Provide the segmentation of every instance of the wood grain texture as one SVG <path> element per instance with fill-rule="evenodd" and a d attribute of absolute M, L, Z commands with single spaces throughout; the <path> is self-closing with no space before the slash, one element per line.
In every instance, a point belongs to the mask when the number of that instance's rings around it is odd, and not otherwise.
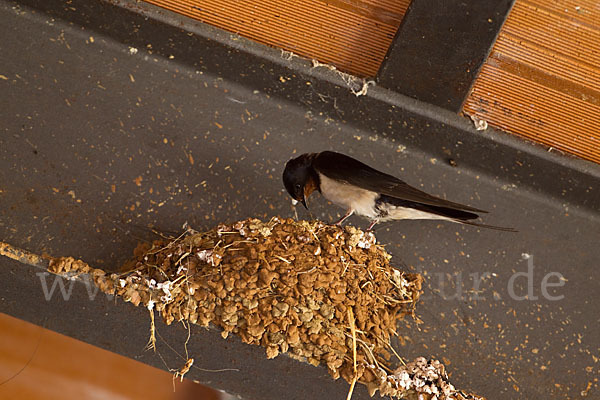
<path fill-rule="evenodd" d="M 147 2 L 173 11 L 268 45 L 292 52 L 298 55 L 333 65 L 342 71 L 362 77 L 370 77 L 375 76 L 411 0 L 299 0 L 295 1 L 275 0 L 256 1 L 242 0 L 145 0 Z"/>
<path fill-rule="evenodd" d="M 600 2 L 593 0 L 574 1 L 564 0 L 550 2 L 543 0 L 517 0 L 499 36 L 491 54 L 483 68 L 464 106 L 463 112 L 487 120 L 491 125 L 585 159 L 600 163 Z"/>

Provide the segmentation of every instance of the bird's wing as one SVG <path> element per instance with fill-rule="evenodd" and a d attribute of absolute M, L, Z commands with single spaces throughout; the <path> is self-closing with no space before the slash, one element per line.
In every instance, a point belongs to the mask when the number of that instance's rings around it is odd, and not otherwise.
<path fill-rule="evenodd" d="M 444 207 L 459 210 L 487 213 L 485 211 L 461 204 L 448 201 L 428 194 L 407 184 L 403 181 L 391 175 L 379 171 L 355 159 L 340 153 L 325 151 L 318 154 L 313 161 L 313 167 L 319 172 L 332 179 L 342 181 L 360 188 L 382 194 L 404 200 L 416 202 L 433 206 Z"/>

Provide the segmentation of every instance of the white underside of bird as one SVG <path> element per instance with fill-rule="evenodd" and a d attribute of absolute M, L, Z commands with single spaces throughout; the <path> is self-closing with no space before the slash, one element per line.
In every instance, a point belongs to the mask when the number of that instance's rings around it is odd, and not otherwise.
<path fill-rule="evenodd" d="M 320 181 L 320 189 L 323 196 L 333 203 L 348 210 L 348 212 L 352 211 L 358 215 L 365 217 L 373 221 L 377 220 L 381 222 L 404 219 L 420 219 L 456 221 L 451 218 L 410 208 L 391 205 L 393 204 L 382 204 L 376 208 L 376 202 L 380 195 L 379 193 L 359 188 L 329 178 L 322 173 L 318 173 Z M 385 214 L 385 218 L 380 216 Z"/>

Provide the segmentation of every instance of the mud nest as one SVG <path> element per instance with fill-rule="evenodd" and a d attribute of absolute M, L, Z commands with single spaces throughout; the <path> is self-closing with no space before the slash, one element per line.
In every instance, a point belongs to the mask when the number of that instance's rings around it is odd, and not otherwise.
<path fill-rule="evenodd" d="M 253 218 L 230 225 L 221 225 L 207 232 L 200 233 L 189 229 L 179 237 L 139 245 L 134 252 L 134 258 L 123 266 L 120 273 L 107 273 L 72 258 L 50 258 L 49 271 L 60 274 L 90 273 L 95 283 L 103 292 L 119 295 L 126 301 L 158 311 L 166 323 L 186 321 L 203 326 L 211 324 L 221 328 L 223 338 L 236 333 L 246 343 L 264 346 L 268 359 L 283 353 L 315 365 L 325 365 L 334 379 L 342 377 L 353 385 L 357 381 L 366 384 L 372 396 L 378 389 L 382 395 L 411 399 L 462 399 L 479 398 L 456 390 L 448 381 L 444 366 L 437 361 L 421 358 L 406 364 L 398 357 L 396 368 L 391 367 L 394 350 L 390 344 L 390 337 L 396 334 L 397 320 L 412 314 L 420 293 L 422 280 L 421 275 L 398 271 L 390 265 L 391 256 L 377 243 L 374 235 L 349 226 L 343 228 L 322 223 L 273 218 L 267 223 Z"/>

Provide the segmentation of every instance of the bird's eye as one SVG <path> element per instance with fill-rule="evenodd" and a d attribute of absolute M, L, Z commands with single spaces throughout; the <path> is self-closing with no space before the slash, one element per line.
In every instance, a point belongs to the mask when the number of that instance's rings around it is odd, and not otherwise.
<path fill-rule="evenodd" d="M 300 184 L 296 184 L 295 187 L 296 190 L 299 191 L 301 190 L 301 186 Z"/>

